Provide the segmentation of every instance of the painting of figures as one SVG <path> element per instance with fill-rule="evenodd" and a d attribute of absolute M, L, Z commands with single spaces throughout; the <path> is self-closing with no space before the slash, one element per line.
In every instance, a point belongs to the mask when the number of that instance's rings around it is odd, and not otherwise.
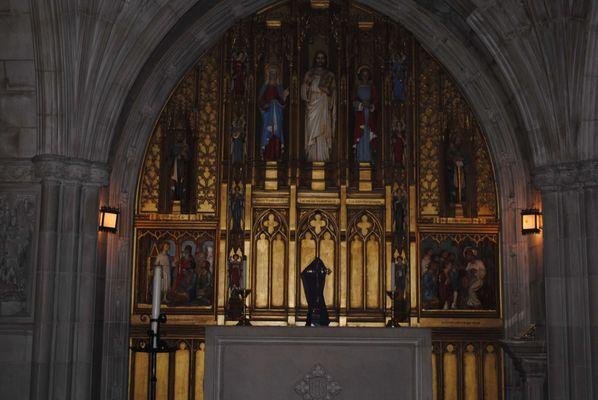
<path fill-rule="evenodd" d="M 465 311 L 495 311 L 498 303 L 499 290 L 497 234 L 472 234 L 466 233 L 444 234 L 432 234 L 420 233 L 419 269 L 420 273 L 420 297 L 423 310 L 437 310 L 446 312 Z"/>
<path fill-rule="evenodd" d="M 150 229 L 137 231 L 136 279 L 138 284 L 136 296 L 138 308 L 148 307 L 152 301 L 152 286 L 155 266 L 161 265 L 161 289 L 162 303 L 171 308 L 183 308 L 195 307 L 199 309 L 211 308 L 213 304 L 214 290 L 214 268 L 215 264 L 214 237 L 213 232 L 201 231 L 159 230 Z"/>

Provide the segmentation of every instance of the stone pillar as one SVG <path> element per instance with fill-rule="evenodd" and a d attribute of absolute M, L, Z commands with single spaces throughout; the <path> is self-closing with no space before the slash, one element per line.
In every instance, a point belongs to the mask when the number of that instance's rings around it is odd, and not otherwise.
<path fill-rule="evenodd" d="M 548 397 L 554 400 L 577 399 L 595 399 L 598 394 L 598 301 L 598 206 L 598 160 L 543 167 L 535 171 L 534 181 L 542 194 L 546 323 L 546 331 L 548 358 Z"/>
<path fill-rule="evenodd" d="M 93 399 L 92 383 L 95 375 L 99 377 L 99 359 L 94 360 L 94 337 L 96 326 L 97 234 L 99 195 L 100 187 L 107 184 L 108 173 L 104 166 L 81 160 L 46 155 L 34 158 L 36 175 L 41 179 L 41 197 L 39 251 L 36 274 L 35 319 L 33 347 L 31 399 Z"/>
<path fill-rule="evenodd" d="M 546 383 L 546 379 L 547 359 L 545 342 L 533 340 L 504 340 L 500 342 L 507 353 L 512 359 L 516 368 L 520 374 L 524 385 L 523 392 L 524 400 L 544 400 L 546 395 L 545 387 Z"/>

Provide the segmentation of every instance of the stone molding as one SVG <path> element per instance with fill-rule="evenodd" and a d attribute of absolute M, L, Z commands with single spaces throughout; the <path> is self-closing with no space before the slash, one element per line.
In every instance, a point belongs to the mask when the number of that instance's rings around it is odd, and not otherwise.
<path fill-rule="evenodd" d="M 545 388 L 548 364 L 547 359 L 547 347 L 545 342 L 541 340 L 530 340 L 511 339 L 500 341 L 503 348 L 513 361 L 515 367 L 519 373 L 524 383 L 524 398 L 531 400 L 543 400 L 546 398 L 545 393 Z"/>
<path fill-rule="evenodd" d="M 544 341 L 532 340 L 522 340 L 513 339 L 509 340 L 501 340 L 502 345 L 505 350 L 513 360 L 517 369 L 523 377 L 534 376 L 542 377 L 546 376 L 547 366 L 547 359 L 546 344 Z"/>
<path fill-rule="evenodd" d="M 35 175 L 33 163 L 30 159 L 0 159 L 0 182 L 5 183 L 29 183 L 37 181 L 37 179 Z"/>
<path fill-rule="evenodd" d="M 107 164 L 80 159 L 47 154 L 34 157 L 32 160 L 36 176 L 40 179 L 45 180 L 52 180 L 72 182 L 95 185 L 108 185 L 109 181 L 109 169 Z"/>
<path fill-rule="evenodd" d="M 586 161 L 574 162 L 538 167 L 533 174 L 533 180 L 536 187 L 542 191 L 548 192 L 553 191 L 571 190 L 582 189 L 588 187 L 598 186 L 598 160 L 590 160 Z"/>

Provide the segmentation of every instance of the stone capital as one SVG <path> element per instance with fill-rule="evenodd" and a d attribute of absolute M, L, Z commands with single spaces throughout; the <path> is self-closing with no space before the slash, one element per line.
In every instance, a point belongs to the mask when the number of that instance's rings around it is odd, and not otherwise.
<path fill-rule="evenodd" d="M 587 160 L 578 162 L 564 163 L 544 166 L 536 168 L 533 174 L 533 180 L 536 187 L 543 192 L 570 190 L 574 190 L 598 186 L 598 160 Z"/>
<path fill-rule="evenodd" d="M 535 377 L 542 378 L 546 376 L 547 366 L 547 358 L 546 345 L 544 341 L 536 340 L 523 340 L 514 339 L 510 340 L 502 340 L 501 345 L 513 360 L 516 368 L 524 378 Z"/>
<path fill-rule="evenodd" d="M 43 180 L 51 180 L 71 182 L 101 186 L 109 184 L 109 170 L 106 164 L 94 162 L 86 160 L 55 155 L 45 154 L 33 158 L 33 163 L 36 176 Z"/>

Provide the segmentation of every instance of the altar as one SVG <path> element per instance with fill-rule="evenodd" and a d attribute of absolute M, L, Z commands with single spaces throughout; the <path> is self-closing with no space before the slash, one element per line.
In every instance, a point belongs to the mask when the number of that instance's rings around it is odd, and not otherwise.
<path fill-rule="evenodd" d="M 432 355 L 431 332 L 427 329 L 404 328 L 396 329 L 368 328 L 241 327 L 207 327 L 204 390 L 206 400 L 277 400 L 308 399 L 312 400 L 415 399 L 432 399 Z"/>

